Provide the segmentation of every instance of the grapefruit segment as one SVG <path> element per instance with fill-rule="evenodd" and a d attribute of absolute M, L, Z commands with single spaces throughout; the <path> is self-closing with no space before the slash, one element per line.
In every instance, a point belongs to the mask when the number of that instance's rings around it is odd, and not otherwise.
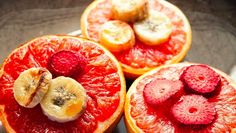
<path fill-rule="evenodd" d="M 128 132 L 156 132 L 174 132 L 178 133 L 187 132 L 229 132 L 236 128 L 236 120 L 235 122 L 236 114 L 235 110 L 236 106 L 236 85 L 227 75 L 220 71 L 212 68 L 216 73 L 220 75 L 220 82 L 219 89 L 210 97 L 206 97 L 208 103 L 213 104 L 215 109 L 215 113 L 213 119 L 208 121 L 207 125 L 202 125 L 192 126 L 192 124 L 183 124 L 175 119 L 171 112 L 171 108 L 178 100 L 170 104 L 161 106 L 161 108 L 154 108 L 146 103 L 143 96 L 143 92 L 145 85 L 151 81 L 156 78 L 161 79 L 166 78 L 171 80 L 175 80 L 180 79 L 181 75 L 186 68 L 192 65 L 197 65 L 199 64 L 183 63 L 172 65 L 167 65 L 153 70 L 143 75 L 136 79 L 129 89 L 126 97 L 125 108 L 125 120 Z M 187 94 L 186 93 L 182 93 L 182 96 Z M 200 104 L 198 101 L 196 104 Z"/>
<path fill-rule="evenodd" d="M 20 47 L 17 52 L 15 52 L 8 57 L 4 62 L 6 62 L 4 66 L 2 67 L 3 69 L 2 71 L 7 73 L 15 80 L 20 74 L 22 72 L 32 67 L 36 67 L 40 66 L 38 62 L 34 59 L 34 56 L 30 53 L 32 52 L 28 52 L 28 47 L 24 46 L 25 47 Z"/>
<path fill-rule="evenodd" d="M 88 40 L 69 36 L 43 36 L 26 43 L 12 52 L 4 62 L 0 70 L 0 118 L 8 132 L 15 132 L 19 133 L 40 131 L 41 132 L 77 132 L 102 132 L 110 130 L 115 126 L 121 117 L 124 103 L 125 89 L 125 82 L 121 68 L 113 55 L 107 50 L 96 43 Z M 82 84 L 88 96 L 87 107 L 82 115 L 74 121 L 63 123 L 63 124 L 51 121 L 44 115 L 39 105 L 31 109 L 24 108 L 18 105 L 14 98 L 12 88 L 14 82 L 21 72 L 32 67 L 42 67 L 47 68 L 48 59 L 57 52 L 63 50 L 74 52 L 81 55 L 87 61 L 86 65 L 82 65 L 83 68 L 81 73 L 73 78 Z"/>
<path fill-rule="evenodd" d="M 14 79 L 13 79 L 11 75 L 7 74 L 6 72 L 0 71 L 0 87 L 3 88 L 7 89 L 8 88 L 12 88 L 13 86 Z M 3 89 L 1 89 L 0 92 L 5 90 Z"/>
<path fill-rule="evenodd" d="M 47 65 L 48 60 L 51 55 L 58 50 L 58 48 L 60 45 L 61 39 L 59 38 L 57 38 L 53 36 L 50 36 L 42 38 L 32 40 L 30 43 L 32 44 L 30 45 L 28 45 L 29 51 L 31 51 L 26 53 L 30 53 L 32 54 L 34 59 L 39 63 L 41 67 L 46 67 Z"/>

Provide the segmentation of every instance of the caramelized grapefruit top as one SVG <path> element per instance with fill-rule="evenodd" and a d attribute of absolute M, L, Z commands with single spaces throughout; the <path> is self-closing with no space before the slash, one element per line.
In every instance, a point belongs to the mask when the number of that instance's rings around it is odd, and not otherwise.
<path fill-rule="evenodd" d="M 117 123 L 122 113 L 125 93 L 125 83 L 121 68 L 120 68 L 119 64 L 112 55 L 108 51 L 101 47 L 96 43 L 81 38 L 66 36 L 44 36 L 35 39 L 21 46 L 12 52 L 4 62 L 0 71 L 0 118 L 9 132 L 51 132 L 89 132 L 87 133 L 96 132 L 102 132 L 107 130 Z M 79 67 L 83 67 L 80 73 L 74 77 L 85 89 L 88 96 L 87 107 L 84 113 L 76 120 L 62 124 L 49 120 L 42 112 L 42 110 L 39 105 L 32 109 L 28 109 L 20 106 L 14 99 L 12 88 L 14 82 L 21 72 L 32 67 L 42 67 L 47 68 L 48 59 L 55 53 L 62 50 L 65 50 L 80 54 L 84 58 L 87 60 L 87 64 Z"/>

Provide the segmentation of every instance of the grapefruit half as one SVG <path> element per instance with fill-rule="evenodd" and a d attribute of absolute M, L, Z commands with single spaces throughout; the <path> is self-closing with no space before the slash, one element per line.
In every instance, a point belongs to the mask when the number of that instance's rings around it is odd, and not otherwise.
<path fill-rule="evenodd" d="M 215 120 L 211 123 L 207 125 L 203 126 L 199 126 L 194 128 L 190 125 L 181 124 L 175 121 L 173 117 L 169 111 L 170 106 L 168 105 L 156 109 L 147 104 L 143 96 L 143 90 L 145 85 L 154 79 L 158 78 L 162 79 L 175 80 L 179 80 L 181 74 L 186 67 L 193 64 L 187 63 L 178 63 L 180 64 L 168 65 L 157 68 L 149 72 L 148 72 L 136 79 L 129 89 L 126 96 L 125 107 L 125 122 L 129 133 L 140 132 L 140 133 L 144 132 L 148 133 L 159 132 L 168 132 L 181 133 L 186 132 L 190 133 L 201 132 L 207 133 L 226 132 L 230 132 L 236 129 L 236 83 L 231 80 L 226 74 L 218 70 L 213 68 L 221 77 L 221 82 L 218 89 L 217 93 L 213 96 L 207 100 L 215 104 L 216 114 Z"/>
<path fill-rule="evenodd" d="M 149 7 L 153 10 L 163 13 L 169 17 L 173 25 L 173 30 L 168 41 L 160 45 L 156 46 L 148 46 L 144 44 L 136 38 L 136 43 L 134 47 L 128 50 L 119 52 L 112 52 L 121 64 L 124 72 L 127 77 L 131 78 L 135 78 L 152 69 L 164 65 L 169 64 L 176 63 L 182 60 L 186 54 L 190 47 L 192 39 L 191 27 L 186 17 L 181 10 L 172 4 L 164 0 L 149 0 Z M 84 12 L 81 19 L 81 25 L 82 35 L 87 38 L 95 41 L 99 41 L 99 32 L 103 24 L 109 21 L 113 20 L 113 16 L 111 7 L 111 0 L 96 0 L 88 6 Z M 129 24 L 132 26 L 132 23 Z"/>
<path fill-rule="evenodd" d="M 97 43 L 81 38 L 69 36 L 63 36 L 50 35 L 46 36 L 40 37 L 26 43 L 14 50 L 5 60 L 0 70 L 0 119 L 7 131 L 12 133 L 51 132 L 66 132 L 70 133 L 75 132 L 81 132 L 86 133 L 110 131 L 118 123 L 123 112 L 123 108 L 126 91 L 125 80 L 119 63 L 111 53 Z M 87 60 L 86 64 L 81 65 L 82 69 L 79 74 L 74 77 L 85 89 L 88 97 L 87 103 L 87 107 L 82 115 L 77 119 L 73 121 L 65 123 L 59 123 L 49 120 L 43 113 L 39 105 L 31 109 L 21 107 L 14 98 L 12 89 L 14 82 L 21 72 L 32 67 L 42 67 L 47 68 L 48 59 L 55 53 L 62 50 L 72 51 L 79 54 Z"/>

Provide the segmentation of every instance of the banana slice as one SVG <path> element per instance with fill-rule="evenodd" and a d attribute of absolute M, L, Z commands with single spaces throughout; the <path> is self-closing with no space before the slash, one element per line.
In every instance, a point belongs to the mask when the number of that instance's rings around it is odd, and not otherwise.
<path fill-rule="evenodd" d="M 170 20 L 165 14 L 155 11 L 150 11 L 150 13 L 148 17 L 144 20 L 139 22 L 136 22 L 133 27 L 138 39 L 147 45 L 158 45 L 167 41 L 169 37 L 172 32 L 172 24 Z"/>
<path fill-rule="evenodd" d="M 30 68 L 30 69 L 23 71 L 19 76 L 14 83 L 13 92 L 14 92 L 14 96 L 17 102 L 22 106 L 28 108 L 32 108 L 36 106 L 42 99 L 48 90 L 49 83 L 52 78 L 52 77 L 51 73 L 47 70 L 43 68 Z"/>
<path fill-rule="evenodd" d="M 73 79 L 66 77 L 61 76 L 52 80 L 50 83 L 49 89 L 47 93 L 44 97 L 40 104 L 42 109 L 44 113 L 50 120 L 60 122 L 60 123 L 65 122 L 71 121 L 77 119 L 83 112 L 86 106 L 86 99 L 87 99 L 85 90 L 84 90 L 83 86 Z"/>
<path fill-rule="evenodd" d="M 133 31 L 131 27 L 126 23 L 118 20 L 113 20 L 115 21 L 109 21 L 107 22 L 103 25 L 101 30 L 99 36 L 100 43 L 108 49 L 113 52 L 120 52 L 120 51 L 129 49 L 134 46 L 135 42 L 135 36 Z"/>
<path fill-rule="evenodd" d="M 127 22 L 133 22 L 141 20 L 148 16 L 148 0 L 112 0 L 112 10 L 114 17 L 114 19 L 116 19 Z"/>

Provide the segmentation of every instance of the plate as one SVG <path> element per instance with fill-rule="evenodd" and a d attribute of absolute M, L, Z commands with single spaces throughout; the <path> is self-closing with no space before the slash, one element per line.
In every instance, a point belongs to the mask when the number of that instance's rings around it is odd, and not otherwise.
<path fill-rule="evenodd" d="M 26 41 L 36 37 L 48 34 L 79 34 L 80 24 L 80 16 L 87 5 L 93 1 L 91 0 L 55 0 L 57 1 L 47 0 L 42 1 L 40 0 L 28 1 L 26 0 L 16 1 L 0 1 L 0 54 L 1 52 L 0 62 L 4 62 L 3 61 L 11 51 Z M 224 0 L 226 1 L 218 0 L 180 0 L 182 1 L 174 0 L 168 0 L 182 9 L 188 18 L 192 27 L 193 35 L 193 39 L 192 46 L 184 61 L 187 61 L 207 64 L 220 69 L 230 75 L 236 80 L 236 19 L 234 15 L 236 14 L 236 1 L 232 0 Z M 124 126 L 123 117 L 120 122 L 114 130 L 115 133 L 126 133 L 125 124 Z M 127 84 L 127 89 L 133 81 L 128 79 Z M 4 132 L 0 122 L 0 133 Z"/>

